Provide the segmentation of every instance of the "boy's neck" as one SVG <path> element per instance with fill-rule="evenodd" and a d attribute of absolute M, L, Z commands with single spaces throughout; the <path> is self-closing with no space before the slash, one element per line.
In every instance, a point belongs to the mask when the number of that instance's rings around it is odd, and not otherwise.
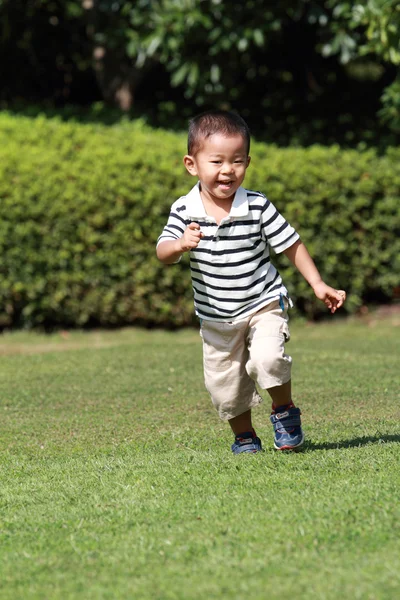
<path fill-rule="evenodd" d="M 200 190 L 200 195 L 207 215 L 214 217 L 218 224 L 220 223 L 222 219 L 228 216 L 230 212 L 234 198 L 234 196 L 228 199 L 208 198 Z"/>

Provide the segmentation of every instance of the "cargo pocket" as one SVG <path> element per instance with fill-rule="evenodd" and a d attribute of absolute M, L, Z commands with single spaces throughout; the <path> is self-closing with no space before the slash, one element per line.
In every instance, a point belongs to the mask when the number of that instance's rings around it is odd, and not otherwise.
<path fill-rule="evenodd" d="M 287 322 L 285 322 L 282 326 L 282 332 L 286 343 L 290 341 L 290 332 L 289 327 Z"/>
<path fill-rule="evenodd" d="M 203 341 L 203 360 L 205 369 L 209 371 L 224 371 L 230 368 L 232 364 L 231 355 L 229 344 L 220 329 L 220 325 L 210 321 L 203 321 L 201 325 L 201 329 L 200 333 Z"/>

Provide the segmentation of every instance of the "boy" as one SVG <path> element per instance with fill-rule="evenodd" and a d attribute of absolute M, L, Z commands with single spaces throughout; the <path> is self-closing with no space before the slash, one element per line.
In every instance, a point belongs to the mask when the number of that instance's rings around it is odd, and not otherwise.
<path fill-rule="evenodd" d="M 189 126 L 188 153 L 183 160 L 188 172 L 199 180 L 187 195 L 180 198 L 172 205 L 168 222 L 158 240 L 157 257 L 165 264 L 177 263 L 184 252 L 189 252 L 195 308 L 201 324 L 205 383 L 220 417 L 228 421 L 235 436 L 232 450 L 235 454 L 262 451 L 262 445 L 252 425 L 251 410 L 262 401 L 254 383 L 267 390 L 272 399 L 271 421 L 274 429 L 274 447 L 278 450 L 298 450 L 304 442 L 299 408 L 294 405 L 291 394 L 291 357 L 284 353 L 284 345 L 289 338 L 287 310 L 292 304 L 278 272 L 270 262 L 269 246 L 288 257 L 312 287 L 316 296 L 334 313 L 345 302 L 345 292 L 326 285 L 298 234 L 262 193 L 241 188 L 249 163 L 250 134 L 247 125 L 239 115 L 225 111 L 209 111 L 192 119 Z"/>

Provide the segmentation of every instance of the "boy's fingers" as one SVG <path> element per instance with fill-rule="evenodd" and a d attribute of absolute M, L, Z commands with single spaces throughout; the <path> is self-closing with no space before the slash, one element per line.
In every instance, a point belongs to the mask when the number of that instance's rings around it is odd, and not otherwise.
<path fill-rule="evenodd" d="M 204 234 L 200 231 L 200 227 L 198 224 L 198 223 L 193 222 L 188 225 L 188 229 L 196 236 L 197 242 L 198 240 L 198 238 L 203 238 L 204 236 Z"/>
<path fill-rule="evenodd" d="M 188 226 L 189 229 L 196 230 L 200 230 L 200 226 L 197 224 L 199 223 L 191 222 Z"/>
<path fill-rule="evenodd" d="M 333 302 L 331 302 L 331 312 L 333 313 L 339 308 L 342 306 L 346 298 L 346 294 L 344 290 L 333 290 L 335 294 L 332 294 Z"/>
<path fill-rule="evenodd" d="M 339 308 L 342 306 L 346 299 L 346 293 L 342 290 L 337 290 L 337 297 L 336 295 L 337 303 L 337 308 Z"/>
<path fill-rule="evenodd" d="M 337 290 L 333 289 L 332 292 L 331 296 L 336 300 L 341 302 L 343 303 L 346 297 L 346 293 L 342 290 Z"/>

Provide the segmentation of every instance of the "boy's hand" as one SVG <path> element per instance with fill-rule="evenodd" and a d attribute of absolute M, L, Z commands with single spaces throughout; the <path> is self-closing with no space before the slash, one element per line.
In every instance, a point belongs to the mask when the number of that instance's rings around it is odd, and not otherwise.
<path fill-rule="evenodd" d="M 203 235 L 198 224 L 194 222 L 189 224 L 180 240 L 180 245 L 183 252 L 189 251 L 197 247 Z"/>
<path fill-rule="evenodd" d="M 337 290 L 327 285 L 323 281 L 318 284 L 314 286 L 314 292 L 317 298 L 323 301 L 330 310 L 332 314 L 336 312 L 337 309 L 341 307 L 346 299 L 346 292 L 342 290 Z"/>

